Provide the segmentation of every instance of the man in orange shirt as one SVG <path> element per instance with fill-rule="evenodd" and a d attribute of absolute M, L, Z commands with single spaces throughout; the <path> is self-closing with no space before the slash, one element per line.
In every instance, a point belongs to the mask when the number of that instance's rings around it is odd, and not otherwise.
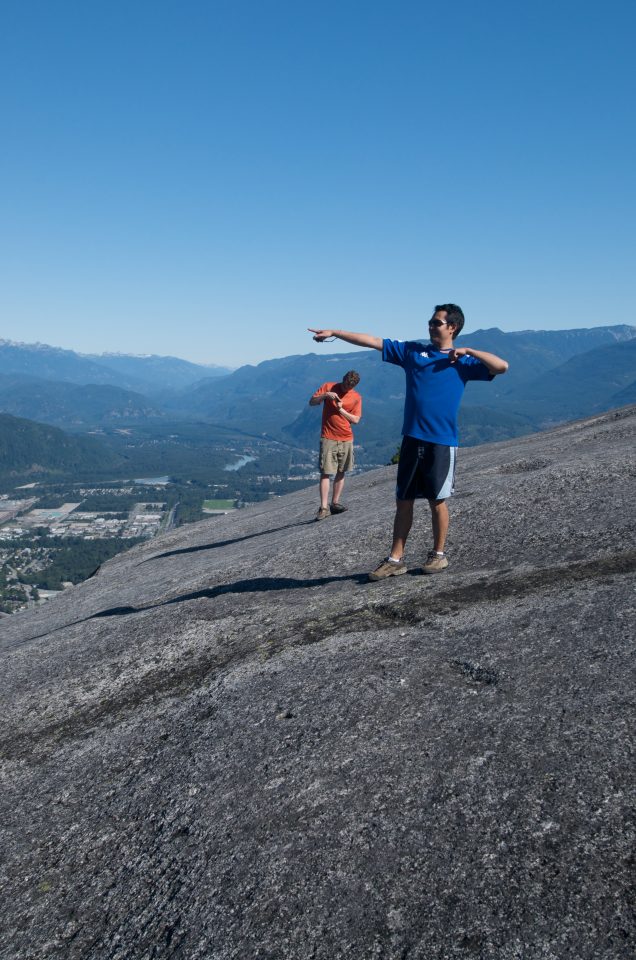
<path fill-rule="evenodd" d="M 361 395 L 353 388 L 360 382 L 360 375 L 352 370 L 346 373 L 340 383 L 328 382 L 319 387 L 309 400 L 309 404 L 313 406 L 323 403 L 319 469 L 320 469 L 320 506 L 315 520 L 322 520 L 330 515 L 344 512 L 346 508 L 339 501 L 344 486 L 345 472 L 352 469 L 354 464 L 352 424 L 357 424 L 361 418 L 362 408 Z M 328 506 L 330 477 L 335 474 L 334 479 L 331 506 Z"/>

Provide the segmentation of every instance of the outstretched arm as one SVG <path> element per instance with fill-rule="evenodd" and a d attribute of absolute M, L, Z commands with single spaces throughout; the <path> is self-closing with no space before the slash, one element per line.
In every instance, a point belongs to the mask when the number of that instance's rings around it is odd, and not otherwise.
<path fill-rule="evenodd" d="M 449 354 L 449 359 L 452 365 L 460 356 L 471 356 L 482 362 L 488 369 L 491 374 L 496 375 L 504 374 L 508 369 L 508 362 L 489 352 L 476 350 L 472 348 L 453 348 Z"/>
<path fill-rule="evenodd" d="M 314 334 L 313 339 L 317 342 L 322 342 L 330 337 L 334 337 L 357 346 L 382 350 L 383 346 L 383 342 L 382 338 L 372 336 L 368 334 L 326 329 L 320 329 L 308 328 L 308 330 Z"/>

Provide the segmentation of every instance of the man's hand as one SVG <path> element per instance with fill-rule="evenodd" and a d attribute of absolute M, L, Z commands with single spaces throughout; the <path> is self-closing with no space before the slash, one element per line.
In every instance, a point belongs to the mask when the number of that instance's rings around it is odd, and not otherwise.
<path fill-rule="evenodd" d="M 456 362 L 460 356 L 466 356 L 470 355 L 469 348 L 454 348 L 450 350 L 448 355 L 449 361 L 452 364 Z"/>
<path fill-rule="evenodd" d="M 307 328 L 310 332 L 314 334 L 313 339 L 317 342 L 323 342 L 332 338 L 336 338 L 357 346 L 381 350 L 383 349 L 383 342 L 382 338 L 363 333 L 350 332 L 341 330 Z"/>
<path fill-rule="evenodd" d="M 320 329 L 308 328 L 308 331 L 314 333 L 313 340 L 317 342 L 322 342 L 331 337 L 335 336 L 334 330 L 324 330 Z"/>
<path fill-rule="evenodd" d="M 323 393 L 317 393 L 312 396 L 309 401 L 309 405 L 318 405 L 324 402 L 329 399 L 335 402 L 339 401 L 340 399 L 339 395 L 333 391 L 326 391 Z"/>

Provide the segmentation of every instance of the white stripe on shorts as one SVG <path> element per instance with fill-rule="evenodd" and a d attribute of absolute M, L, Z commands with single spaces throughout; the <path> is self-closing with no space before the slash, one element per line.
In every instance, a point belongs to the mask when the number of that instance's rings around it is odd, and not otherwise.
<path fill-rule="evenodd" d="M 448 473 L 442 487 L 437 495 L 438 500 L 446 499 L 452 495 L 454 487 L 454 482 L 457 447 L 450 447 L 449 449 L 450 457 Z"/>

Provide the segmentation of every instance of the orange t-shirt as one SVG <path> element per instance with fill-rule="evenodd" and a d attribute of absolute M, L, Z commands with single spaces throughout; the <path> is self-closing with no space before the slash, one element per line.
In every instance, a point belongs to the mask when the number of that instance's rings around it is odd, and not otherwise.
<path fill-rule="evenodd" d="M 342 441 L 353 441 L 352 425 L 346 418 L 341 415 L 334 400 L 327 398 L 323 403 L 321 438 Z M 324 384 L 315 392 L 314 396 L 318 396 L 328 392 L 336 392 L 342 399 L 344 410 L 354 416 L 361 417 L 362 401 L 360 394 L 352 388 L 345 393 L 340 382 L 329 382 Z"/>

